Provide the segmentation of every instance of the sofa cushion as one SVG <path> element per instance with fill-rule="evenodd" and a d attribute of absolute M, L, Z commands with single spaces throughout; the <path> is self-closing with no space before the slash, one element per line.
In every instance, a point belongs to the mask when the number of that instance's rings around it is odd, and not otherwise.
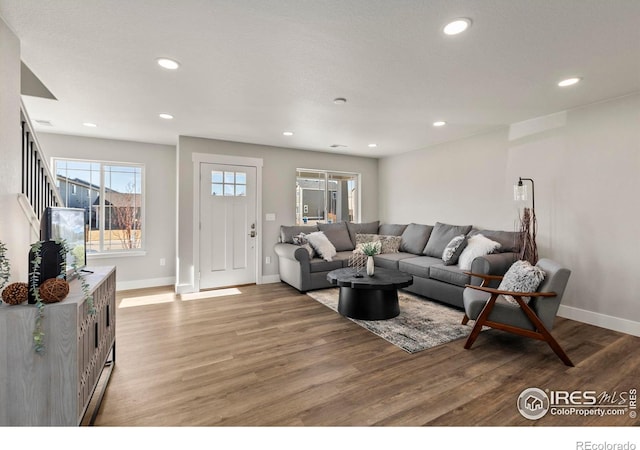
<path fill-rule="evenodd" d="M 336 256 L 333 259 L 333 261 L 341 261 L 342 263 L 342 267 L 349 267 L 349 263 L 350 259 L 353 255 L 353 251 L 343 251 L 341 252 L 337 252 Z"/>
<path fill-rule="evenodd" d="M 333 244 L 329 240 L 325 234 L 321 231 L 317 231 L 306 235 L 305 236 L 309 243 L 313 248 L 316 253 L 324 260 L 330 262 L 336 254 L 336 250 Z"/>
<path fill-rule="evenodd" d="M 500 243 L 489 239 L 480 233 L 472 236 L 467 239 L 467 246 L 461 254 L 458 261 L 458 265 L 461 270 L 470 270 L 474 259 L 479 256 L 484 256 L 496 252 L 500 247 Z"/>
<path fill-rule="evenodd" d="M 467 238 L 464 234 L 460 234 L 452 239 L 447 245 L 444 250 L 442 256 L 442 260 L 445 265 L 453 265 L 457 264 L 460 255 L 464 249 L 467 245 Z"/>
<path fill-rule="evenodd" d="M 441 258 L 436 258 L 424 256 L 416 257 L 404 259 L 399 262 L 398 269 L 403 272 L 409 273 L 409 274 L 423 278 L 428 278 L 430 275 L 430 268 L 436 265 L 443 265 Z"/>
<path fill-rule="evenodd" d="M 481 234 L 488 238 L 501 244 L 501 246 L 498 251 L 501 252 L 520 252 L 520 242 L 519 240 L 520 232 L 491 230 L 484 230 L 473 228 L 468 234 L 469 237 L 477 234 Z"/>
<path fill-rule="evenodd" d="M 406 228 L 402 234 L 402 242 L 400 247 L 400 251 L 405 252 L 412 253 L 415 255 L 421 255 L 429 239 L 434 226 L 411 223 Z M 444 245 L 439 255 L 436 256 L 440 257 L 444 248 Z M 445 244 L 449 242 L 450 238 Z"/>
<path fill-rule="evenodd" d="M 402 252 L 397 253 L 391 253 L 375 255 L 374 258 L 374 262 L 375 266 L 394 270 L 398 270 L 398 265 L 399 261 L 409 258 L 415 258 L 414 254 Z"/>
<path fill-rule="evenodd" d="M 443 252 L 449 242 L 455 237 L 461 234 L 466 235 L 471 230 L 472 226 L 470 225 L 454 225 L 437 222 L 436 223 L 426 245 L 421 253 L 427 256 L 442 258 Z"/>
<path fill-rule="evenodd" d="M 407 227 L 407 224 L 381 224 L 379 227 L 378 233 L 382 235 L 386 235 L 401 236 Z"/>
<path fill-rule="evenodd" d="M 346 222 L 337 222 L 339 223 L 323 224 L 318 224 L 318 229 L 323 232 L 334 246 L 337 251 L 353 250 L 355 246 L 352 242 L 348 231 Z"/>
<path fill-rule="evenodd" d="M 430 266 L 429 278 L 462 287 L 465 287 L 466 284 L 470 284 L 470 276 L 466 274 L 456 266 L 447 266 L 443 264 Z"/>
<path fill-rule="evenodd" d="M 306 225 L 302 226 L 280 226 L 280 242 L 285 243 L 294 243 L 293 238 L 301 233 L 308 234 L 313 232 L 318 231 L 317 225 Z"/>
<path fill-rule="evenodd" d="M 314 273 L 317 272 L 322 272 L 329 271 L 342 268 L 343 266 L 343 260 L 337 260 L 327 261 L 323 259 L 319 258 L 313 258 L 310 262 L 310 272 Z"/>
<path fill-rule="evenodd" d="M 347 227 L 350 238 L 354 247 L 356 246 L 356 234 L 378 234 L 379 221 L 372 221 L 374 222 L 362 223 L 357 223 L 347 222 Z"/>

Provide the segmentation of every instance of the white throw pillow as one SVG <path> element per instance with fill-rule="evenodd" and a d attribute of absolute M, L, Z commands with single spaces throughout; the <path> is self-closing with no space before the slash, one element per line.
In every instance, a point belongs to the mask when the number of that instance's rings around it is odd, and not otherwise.
<path fill-rule="evenodd" d="M 525 260 L 521 260 L 515 262 L 508 270 L 501 281 L 498 290 L 514 292 L 520 292 L 527 293 L 536 292 L 546 275 L 544 271 L 538 267 Z M 504 299 L 513 304 L 517 304 L 517 302 L 512 296 L 504 295 Z M 524 302 L 528 302 L 529 297 L 523 297 Z"/>
<path fill-rule="evenodd" d="M 500 248 L 501 244 L 488 238 L 481 234 L 477 234 L 470 236 L 467 240 L 467 245 L 460 255 L 458 262 L 458 267 L 462 270 L 470 270 L 474 259 L 479 256 L 484 256 L 494 252 Z"/>
<path fill-rule="evenodd" d="M 337 253 L 336 249 L 323 232 L 319 231 L 310 233 L 305 236 L 310 245 L 311 245 L 317 254 L 323 259 L 330 262 Z"/>

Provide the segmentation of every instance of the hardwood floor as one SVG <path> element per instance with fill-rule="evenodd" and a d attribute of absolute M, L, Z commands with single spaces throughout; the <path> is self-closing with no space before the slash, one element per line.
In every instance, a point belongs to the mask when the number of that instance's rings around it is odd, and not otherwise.
<path fill-rule="evenodd" d="M 119 292 L 117 318 L 117 362 L 95 426 L 517 426 L 624 426 L 640 424 L 629 416 L 561 416 L 548 414 L 538 421 L 527 420 L 516 410 L 516 400 L 523 390 L 530 387 L 553 390 L 590 390 L 613 393 L 640 387 L 638 382 L 640 338 L 560 318 L 552 332 L 577 366 L 566 368 L 546 344 L 492 330 L 483 332 L 471 350 L 463 350 L 463 339 L 410 355 L 283 283 L 239 287 L 236 294 L 186 301 L 172 294 L 172 287 Z"/>

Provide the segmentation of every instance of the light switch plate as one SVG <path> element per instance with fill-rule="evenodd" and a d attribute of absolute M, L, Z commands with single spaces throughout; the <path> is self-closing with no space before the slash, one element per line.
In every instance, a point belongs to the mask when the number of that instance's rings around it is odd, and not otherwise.
<path fill-rule="evenodd" d="M 265 216 L 265 220 L 268 221 L 274 221 L 276 220 L 276 216 L 275 213 L 267 213 Z"/>

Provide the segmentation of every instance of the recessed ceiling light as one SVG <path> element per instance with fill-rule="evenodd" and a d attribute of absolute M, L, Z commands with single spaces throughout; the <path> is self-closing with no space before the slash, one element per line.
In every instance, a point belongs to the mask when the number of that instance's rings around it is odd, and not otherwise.
<path fill-rule="evenodd" d="M 174 116 L 170 114 L 166 113 L 160 113 L 159 116 L 160 118 L 169 120 L 174 118 Z"/>
<path fill-rule="evenodd" d="M 85 122 L 84 121 L 83 126 L 88 127 L 97 127 L 97 125 L 95 123 Z"/>
<path fill-rule="evenodd" d="M 292 136 L 295 134 L 291 131 L 284 131 L 282 134 L 285 136 Z"/>
<path fill-rule="evenodd" d="M 370 148 L 374 148 L 377 147 L 377 144 L 373 143 L 372 143 L 368 144 L 369 149 Z"/>
<path fill-rule="evenodd" d="M 340 98 L 336 98 L 333 100 L 334 104 L 343 104 L 347 102 L 346 98 L 338 97 Z"/>
<path fill-rule="evenodd" d="M 560 81 L 558 84 L 558 86 L 563 87 L 565 87 L 573 85 L 581 81 L 581 78 L 577 77 L 572 77 L 574 78 L 570 78 Z"/>
<path fill-rule="evenodd" d="M 447 124 L 446 123 L 445 121 L 435 121 L 434 123 L 433 121 L 433 126 L 436 127 L 441 127 Z"/>
<path fill-rule="evenodd" d="M 166 69 L 170 70 L 174 70 L 178 69 L 180 65 L 177 61 L 167 58 L 159 58 L 156 60 L 157 64 Z"/>
<path fill-rule="evenodd" d="M 443 28 L 443 32 L 448 35 L 455 35 L 463 32 L 468 29 L 471 24 L 471 20 L 467 18 L 459 18 L 449 23 Z"/>

